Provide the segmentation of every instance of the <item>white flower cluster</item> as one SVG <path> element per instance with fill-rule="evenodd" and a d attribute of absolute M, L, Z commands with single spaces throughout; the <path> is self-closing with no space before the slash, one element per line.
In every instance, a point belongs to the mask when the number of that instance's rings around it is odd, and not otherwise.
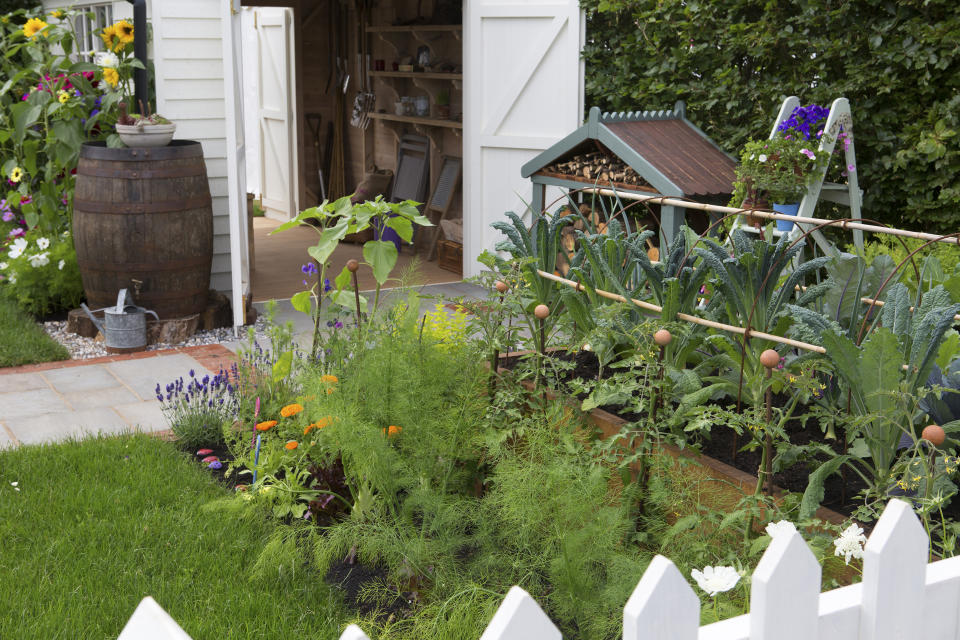
<path fill-rule="evenodd" d="M 849 564 L 850 558 L 862 559 L 864 550 L 863 546 L 867 540 L 863 529 L 856 524 L 851 524 L 848 528 L 844 530 L 838 538 L 834 540 L 835 549 L 834 556 L 843 556 L 846 564 Z"/>
<path fill-rule="evenodd" d="M 101 51 L 96 53 L 94 58 L 94 62 L 97 66 L 116 69 L 119 65 L 119 59 L 117 55 L 110 51 Z"/>
<path fill-rule="evenodd" d="M 734 567 L 720 566 L 715 567 L 707 566 L 701 571 L 695 569 L 691 571 L 691 575 L 699 587 L 712 597 L 719 593 L 728 591 L 736 586 L 741 576 Z"/>
<path fill-rule="evenodd" d="M 40 251 L 34 254 L 26 256 L 31 266 L 35 268 L 43 267 L 50 263 L 49 253 L 47 250 L 50 246 L 50 240 L 45 237 L 38 237 L 36 244 Z M 9 259 L 17 259 L 24 255 L 29 246 L 27 240 L 21 237 L 16 239 L 12 244 L 8 252 Z M 0 270 L 8 268 L 8 262 L 0 263 Z M 61 260 L 58 268 L 62 270 L 66 262 Z M 15 279 L 12 275 L 10 283 L 15 283 Z"/>

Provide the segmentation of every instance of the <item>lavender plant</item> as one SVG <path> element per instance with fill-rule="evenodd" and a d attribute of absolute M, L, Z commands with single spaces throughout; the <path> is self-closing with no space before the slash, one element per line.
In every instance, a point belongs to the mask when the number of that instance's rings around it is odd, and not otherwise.
<path fill-rule="evenodd" d="M 237 419 L 239 401 L 233 381 L 227 371 L 222 369 L 212 377 L 208 374 L 199 379 L 191 368 L 186 382 L 181 377 L 162 388 L 159 382 L 155 389 L 156 397 L 160 401 L 162 410 L 179 442 L 185 447 L 190 448 L 202 445 L 223 445 L 223 427 Z"/>

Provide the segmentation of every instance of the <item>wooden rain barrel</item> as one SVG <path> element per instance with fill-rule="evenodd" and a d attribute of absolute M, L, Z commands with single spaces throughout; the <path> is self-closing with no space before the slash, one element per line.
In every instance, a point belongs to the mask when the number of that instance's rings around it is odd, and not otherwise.
<path fill-rule="evenodd" d="M 197 141 L 173 140 L 168 146 L 149 148 L 109 148 L 102 142 L 85 143 L 82 147 L 77 168 L 73 220 L 74 241 L 88 307 L 97 308 L 116 305 L 118 291 L 124 287 L 136 292 L 136 304 L 157 313 L 160 319 L 179 318 L 203 312 L 207 304 L 213 248 L 213 220 L 210 194 L 201 144 Z"/>

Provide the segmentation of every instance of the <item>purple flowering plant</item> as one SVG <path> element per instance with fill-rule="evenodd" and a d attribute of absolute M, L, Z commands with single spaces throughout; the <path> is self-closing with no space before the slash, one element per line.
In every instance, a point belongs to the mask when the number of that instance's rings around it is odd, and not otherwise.
<path fill-rule="evenodd" d="M 155 388 L 156 399 L 160 401 L 161 409 L 175 435 L 183 445 L 192 448 L 204 445 L 218 445 L 224 442 L 224 427 L 231 425 L 237 417 L 239 397 L 236 385 L 236 373 L 222 369 L 213 376 L 205 373 L 201 376 L 191 368 L 186 378 L 182 376 L 164 386 L 158 383 Z"/>
<path fill-rule="evenodd" d="M 755 207 L 758 202 L 787 204 L 797 202 L 805 195 L 811 182 L 821 175 L 829 161 L 829 153 L 819 150 L 820 140 L 825 134 L 823 128 L 830 110 L 815 104 L 795 108 L 788 117 L 778 125 L 775 135 L 768 139 L 755 139 L 748 141 L 741 152 L 731 205 L 740 207 L 744 202 Z"/>

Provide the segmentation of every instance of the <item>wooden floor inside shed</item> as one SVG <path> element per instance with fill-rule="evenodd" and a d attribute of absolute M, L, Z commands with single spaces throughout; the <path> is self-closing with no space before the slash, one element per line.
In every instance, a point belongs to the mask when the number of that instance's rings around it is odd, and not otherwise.
<path fill-rule="evenodd" d="M 316 244 L 320 236 L 313 229 L 305 227 L 293 228 L 272 236 L 270 232 L 282 223 L 263 217 L 258 217 L 253 220 L 254 252 L 254 267 L 252 273 L 253 302 L 290 298 L 294 294 L 305 289 L 302 282 L 306 277 L 301 271 L 301 266 L 310 261 L 307 248 Z M 436 284 L 457 282 L 463 279 L 457 274 L 440 268 L 435 261 L 429 262 L 414 256 L 411 248 L 404 247 L 392 276 L 403 279 L 395 282 L 389 282 L 384 286 Z M 362 262 L 362 245 L 341 243 L 330 259 L 331 267 L 328 271 L 328 278 L 332 279 L 341 272 L 347 261 L 354 258 Z M 358 271 L 360 290 L 374 290 L 377 284 L 369 267 L 364 266 Z"/>

